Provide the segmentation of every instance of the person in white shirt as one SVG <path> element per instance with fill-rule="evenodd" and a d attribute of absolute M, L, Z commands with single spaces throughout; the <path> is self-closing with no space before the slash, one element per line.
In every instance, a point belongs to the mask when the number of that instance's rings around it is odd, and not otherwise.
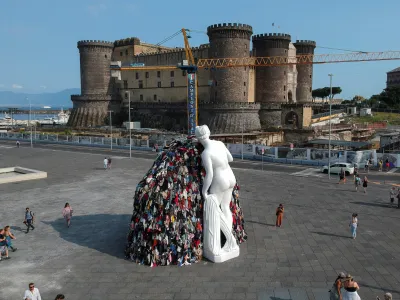
<path fill-rule="evenodd" d="M 104 169 L 107 170 L 108 166 L 108 159 L 106 158 L 105 157 L 103 161 L 104 167 Z"/>
<path fill-rule="evenodd" d="M 29 289 L 25 291 L 24 298 L 22 299 L 27 300 L 40 300 L 42 299 L 40 295 L 39 291 L 36 287 L 35 289 L 34 283 L 29 283 Z"/>

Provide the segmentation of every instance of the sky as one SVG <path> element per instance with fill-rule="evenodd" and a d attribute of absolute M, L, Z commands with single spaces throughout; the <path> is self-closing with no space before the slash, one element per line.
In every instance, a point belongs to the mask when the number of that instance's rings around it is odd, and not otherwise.
<path fill-rule="evenodd" d="M 80 87 L 79 54 L 76 45 L 77 41 L 86 39 L 111 41 L 128 37 L 138 37 L 143 41 L 150 43 L 157 43 L 170 36 L 183 27 L 204 32 L 191 34 L 190 45 L 195 46 L 209 42 L 206 33 L 207 26 L 217 23 L 244 23 L 252 26 L 254 34 L 274 32 L 290 33 L 293 41 L 297 39 L 315 40 L 317 43 L 316 54 L 333 53 L 342 53 L 343 51 L 321 48 L 317 46 L 363 51 L 377 51 L 400 50 L 398 27 L 399 0 L 385 0 L 384 4 L 374 0 L 338 0 L 334 1 L 320 0 L 287 0 L 283 1 L 257 0 L 249 1 L 227 0 L 204 0 L 200 1 L 164 0 L 141 1 L 133 0 L 71 0 L 65 1 L 43 0 L 2 0 L 0 6 L 0 91 L 7 91 L 37 93 L 44 92 L 56 92 L 64 89 Z M 346 99 L 359 95 L 366 97 L 379 93 L 385 88 L 386 72 L 400 66 L 400 61 L 325 64 L 314 66 L 314 75 L 313 88 L 329 86 L 329 73 L 333 74 L 333 86 L 340 86 L 343 91 L 340 97 Z M 183 37 L 177 36 L 165 45 L 183 47 Z"/>

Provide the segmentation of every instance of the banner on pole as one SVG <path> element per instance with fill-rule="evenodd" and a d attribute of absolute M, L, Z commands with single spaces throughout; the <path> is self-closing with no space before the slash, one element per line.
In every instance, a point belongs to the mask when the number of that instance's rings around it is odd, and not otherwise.
<path fill-rule="evenodd" d="M 190 136 L 195 134 L 195 128 L 197 125 L 197 89 L 196 91 L 197 85 L 197 81 L 196 74 L 194 73 L 189 73 L 187 74 L 188 84 L 188 135 Z"/>

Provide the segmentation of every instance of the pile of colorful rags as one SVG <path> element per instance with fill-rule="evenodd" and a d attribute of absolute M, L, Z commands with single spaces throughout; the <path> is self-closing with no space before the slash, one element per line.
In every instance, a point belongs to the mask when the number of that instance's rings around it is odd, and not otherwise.
<path fill-rule="evenodd" d="M 126 258 L 141 264 L 153 266 L 177 265 L 182 266 L 197 262 L 202 259 L 203 198 L 201 194 L 202 184 L 205 172 L 201 162 L 202 145 L 196 139 L 188 138 L 183 141 L 174 141 L 160 153 L 151 168 L 137 186 L 134 198 L 133 210 L 128 237 L 128 242 L 125 252 Z M 233 221 L 233 232 L 239 244 L 247 239 L 244 229 L 244 220 L 239 201 L 239 188 L 237 184 L 233 190 L 231 206 Z"/>

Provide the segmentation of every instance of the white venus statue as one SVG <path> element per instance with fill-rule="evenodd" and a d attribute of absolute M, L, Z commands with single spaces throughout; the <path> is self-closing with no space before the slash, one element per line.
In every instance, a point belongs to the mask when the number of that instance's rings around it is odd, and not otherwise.
<path fill-rule="evenodd" d="M 210 131 L 207 125 L 197 126 L 195 132 L 196 137 L 203 146 L 204 150 L 201 155 L 202 161 L 206 174 L 203 184 L 202 192 L 204 199 L 204 204 L 203 219 L 204 223 L 203 234 L 203 255 L 212 262 L 219 263 L 226 261 L 239 256 L 239 247 L 232 232 L 232 214 L 230 208 L 230 204 L 233 190 L 236 180 L 232 170 L 229 165 L 233 158 L 230 152 L 222 142 L 209 139 Z M 221 230 L 227 240 L 221 248 Z"/>

